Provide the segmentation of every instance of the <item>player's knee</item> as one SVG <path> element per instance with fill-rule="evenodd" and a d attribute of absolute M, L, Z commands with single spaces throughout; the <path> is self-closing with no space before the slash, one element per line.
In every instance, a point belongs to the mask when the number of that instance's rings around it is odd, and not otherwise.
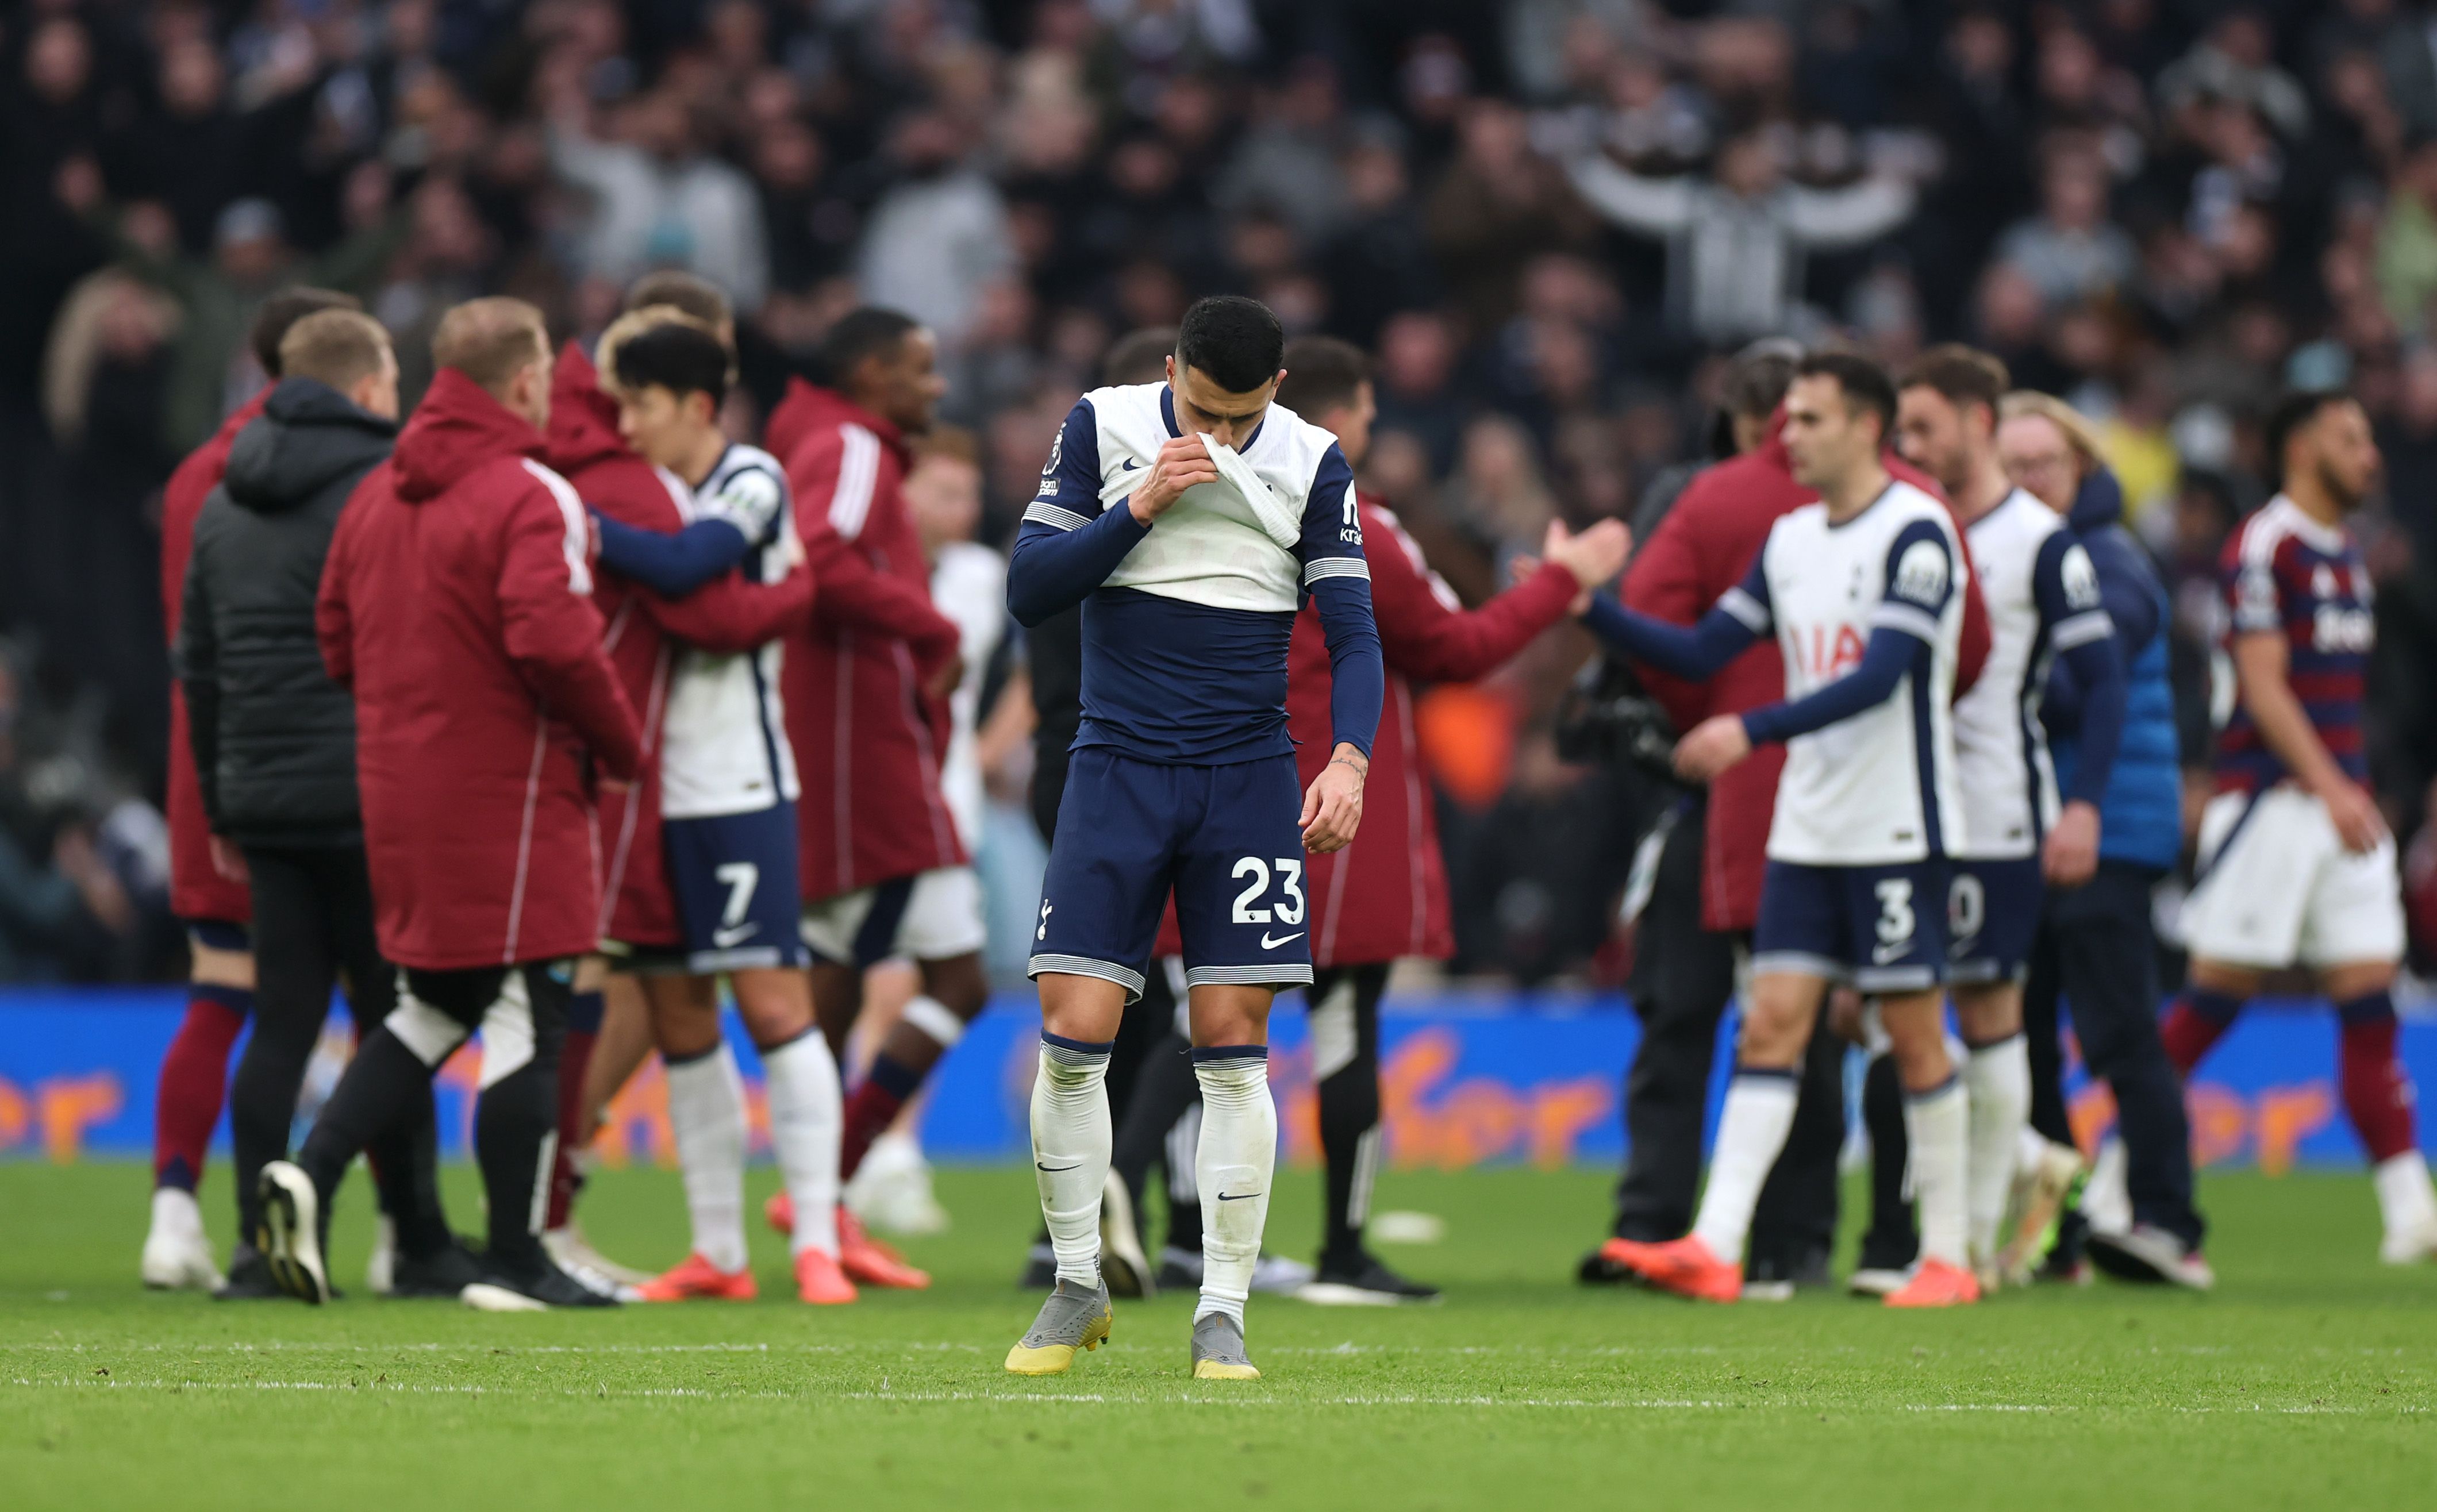
<path fill-rule="evenodd" d="M 2321 990 L 2331 1002 L 2341 1004 L 2389 991 L 2396 978 L 2396 967 L 2393 962 L 2365 961 L 2341 964 L 2320 972 Z"/>
<path fill-rule="evenodd" d="M 1953 994 L 1956 1021 L 1966 1044 L 1986 1045 L 2022 1031 L 2022 996 L 2019 985 L 2008 983 L 1989 983 L 1955 988 Z"/>
<path fill-rule="evenodd" d="M 2187 977 L 2191 987 L 2243 999 L 2257 995 L 2262 975 L 2253 969 L 2196 958 L 2189 964 Z"/>
<path fill-rule="evenodd" d="M 256 987 L 255 960 L 250 951 L 222 948 L 196 942 L 190 945 L 190 981 L 202 985 L 230 987 L 252 991 Z"/>
<path fill-rule="evenodd" d="M 920 963 L 924 993 L 968 1025 L 987 1007 L 989 985 L 979 954 L 972 952 L 962 956 Z"/>

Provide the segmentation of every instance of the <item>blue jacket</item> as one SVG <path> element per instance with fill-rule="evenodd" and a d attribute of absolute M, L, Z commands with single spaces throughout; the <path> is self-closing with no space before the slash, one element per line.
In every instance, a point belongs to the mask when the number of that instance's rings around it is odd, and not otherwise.
<path fill-rule="evenodd" d="M 2117 758 L 2101 802 L 2101 857 L 2164 869 L 2172 868 L 2182 849 L 2183 828 L 2180 757 L 2165 626 L 2170 601 L 2146 551 L 2121 524 L 2122 493 L 2112 473 L 2102 468 L 2086 480 L 2067 520 L 2092 559 L 2128 671 L 2127 705 Z M 2061 660 L 2053 668 L 2042 713 L 2060 787 L 2069 786 L 2079 755 L 2080 691 Z"/>

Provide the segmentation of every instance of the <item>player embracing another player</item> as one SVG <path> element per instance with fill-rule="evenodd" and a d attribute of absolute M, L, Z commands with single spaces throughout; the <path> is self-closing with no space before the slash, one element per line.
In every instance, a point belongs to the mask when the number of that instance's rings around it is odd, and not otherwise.
<path fill-rule="evenodd" d="M 1193 1062 L 1205 1110 L 1194 1166 L 1202 1206 L 1204 1268 L 1190 1347 L 1197 1379 L 1252 1380 L 1242 1316 L 1270 1201 L 1277 1126 L 1267 1081 L 1267 1017 L 1276 989 L 1312 982 L 1305 853 L 1336 852 L 1354 838 L 1385 682 L 1351 470 L 1333 436 L 1273 403 L 1285 341 L 1275 315 L 1249 298 L 1206 297 L 1186 311 L 1165 382 L 1094 390 L 1076 403 L 1057 438 L 1009 561 L 1008 607 L 1026 626 L 1082 603 L 1082 715 L 1044 881 L 1029 970 L 1038 982 L 1044 1021 L 1031 1114 L 1034 1168 L 1059 1274 L 1056 1287 L 1006 1363 L 1013 1374 L 1055 1375 L 1109 1336 L 1112 1308 L 1099 1273 L 1100 1209 L 1113 1137 L 1104 1082 L 1121 1013 L 1137 995 L 1171 888 L 1181 925 Z M 1295 617 L 1306 599 L 1315 605 L 1331 659 L 1331 749 L 1318 778 L 1302 787 L 1287 720 L 1288 649 Z"/>
<path fill-rule="evenodd" d="M 1805 357 L 1786 396 L 1783 436 L 1796 480 L 1821 497 L 1778 519 L 1744 581 L 1690 628 L 1594 600 L 1586 623 L 1620 651 L 1678 676 L 1704 680 L 1764 634 L 1776 633 L 1785 660 L 1785 701 L 1704 721 L 1679 742 L 1674 763 L 1687 779 L 1708 781 L 1768 741 L 1786 744 L 1752 953 L 1751 981 L 1707 1189 L 1692 1234 L 1666 1243 L 1610 1239 L 1603 1257 L 1657 1287 L 1698 1299 L 1731 1302 L 1742 1293 L 1741 1257 L 1760 1188 L 1785 1142 L 1795 1115 L 1797 1069 L 1829 984 L 1842 980 L 1877 998 L 1902 1084 L 1920 1217 L 1922 1260 L 1889 1306 L 1946 1306 L 1977 1301 L 1980 1290 L 1968 1263 L 1965 1180 L 1968 1107 L 1943 1037 L 1948 862 L 1963 836 L 1952 701 L 1964 609 L 1965 550 L 1943 503 L 1888 474 L 1880 454 L 1893 429 L 1898 396 L 1885 372 L 1865 357 L 1832 350 Z"/>

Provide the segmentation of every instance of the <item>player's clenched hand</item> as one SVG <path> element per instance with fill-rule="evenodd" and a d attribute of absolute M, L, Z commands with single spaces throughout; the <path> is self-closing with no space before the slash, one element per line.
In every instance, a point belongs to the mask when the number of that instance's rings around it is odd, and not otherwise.
<path fill-rule="evenodd" d="M 1631 534 L 1620 520 L 1602 519 L 1579 534 L 1569 533 L 1562 520 L 1551 521 L 1544 540 L 1543 560 L 1565 568 L 1576 579 L 1580 589 L 1572 608 L 1577 615 L 1588 608 L 1589 592 L 1616 576 L 1622 569 L 1631 548 Z"/>
<path fill-rule="evenodd" d="M 2096 807 L 2085 800 L 2066 802 L 2043 846 L 2043 871 L 2047 883 L 2061 888 L 2078 888 L 2087 883 L 2095 872 L 2100 834 L 2100 817 Z"/>
<path fill-rule="evenodd" d="M 1720 714 L 1707 719 L 1681 739 L 1675 749 L 1674 763 L 1678 775 L 1690 781 L 1707 782 L 1743 760 L 1751 751 L 1751 741 L 1740 714 Z"/>
<path fill-rule="evenodd" d="M 2333 783 L 2320 795 L 2347 851 L 2361 854 L 2374 850 L 2389 835 L 2385 818 L 2367 791 L 2358 784 L 2346 780 Z"/>
<path fill-rule="evenodd" d="M 1191 486 L 1218 481 L 1217 466 L 1197 434 L 1169 439 L 1161 448 L 1142 484 L 1127 502 L 1139 522 L 1147 526 L 1169 508 Z"/>
<path fill-rule="evenodd" d="M 1328 853 L 1341 849 L 1355 837 L 1361 816 L 1368 760 L 1353 745 L 1341 743 L 1306 792 L 1300 819 L 1305 847 L 1310 853 Z"/>

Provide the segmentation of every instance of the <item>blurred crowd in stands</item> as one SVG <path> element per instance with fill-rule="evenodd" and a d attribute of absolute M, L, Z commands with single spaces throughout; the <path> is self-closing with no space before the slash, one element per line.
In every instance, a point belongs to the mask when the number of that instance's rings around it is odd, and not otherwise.
<path fill-rule="evenodd" d="M 429 325 L 447 304 L 487 290 L 535 300 L 561 335 L 589 339 L 639 271 L 681 266 L 728 288 L 742 313 L 745 434 L 838 312 L 862 299 L 903 308 L 938 330 L 953 375 L 947 415 L 979 437 L 986 542 L 1008 536 L 1061 417 L 1116 336 L 1173 321 L 1195 294 L 1236 290 L 1376 353 L 1381 419 L 1367 474 L 1462 597 L 1484 596 L 1553 518 L 1627 517 L 1654 478 L 1706 454 L 1720 358 L 1755 335 L 1845 336 L 1894 360 L 1938 338 L 1971 340 L 2098 421 L 2143 536 L 2175 586 L 2192 754 L 2205 747 L 2214 556 L 2233 521 L 2265 498 L 2259 418 L 2282 384 L 2350 383 L 2370 407 L 2388 460 L 2388 501 L 2369 527 L 2380 589 L 2376 771 L 2400 833 L 2422 828 L 2437 759 L 2437 9 L 2407 0 L 2061 0 L 1990 5 L 1908 0 L 19 0 L 0 21 L 0 976 L 110 978 L 167 970 L 157 801 L 167 720 L 155 512 L 167 470 L 262 380 L 241 338 L 257 301 L 296 280 L 356 290 L 396 337 L 410 402 L 428 375 Z M 1435 691 L 1419 721 L 1446 809 L 1464 971 L 1517 978 L 1614 977 L 1610 927 L 1639 806 L 1629 779 L 1560 762 L 1551 714 L 1588 642 L 1554 639 L 1491 686 Z M 993 778 L 1020 796 L 1020 751 Z"/>

